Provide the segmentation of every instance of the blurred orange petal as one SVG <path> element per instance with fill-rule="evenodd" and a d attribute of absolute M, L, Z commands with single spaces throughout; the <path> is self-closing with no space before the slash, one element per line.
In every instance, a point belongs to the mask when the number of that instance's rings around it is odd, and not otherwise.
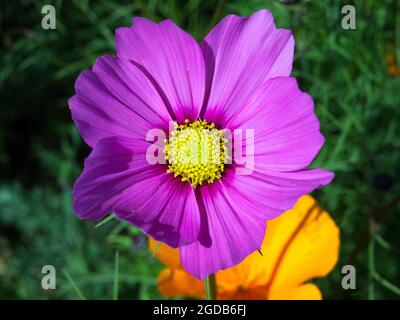
<path fill-rule="evenodd" d="M 268 289 L 265 285 L 261 287 L 252 287 L 246 288 L 240 287 L 235 290 L 218 292 L 218 299 L 221 300 L 267 300 L 268 298 Z"/>
<path fill-rule="evenodd" d="M 181 268 L 180 260 L 179 255 L 179 251 L 177 248 L 173 248 L 163 243 L 160 243 L 159 247 L 157 248 L 156 255 L 157 259 L 166 266 L 170 268 Z M 159 242 L 149 237 L 149 247 L 151 252 L 155 252 L 153 251 L 156 250 L 157 245 Z"/>
<path fill-rule="evenodd" d="M 205 289 L 203 282 L 195 278 L 188 273 L 182 269 L 163 269 L 160 273 L 158 277 L 158 285 L 160 293 L 165 296 L 169 297 L 173 297 L 178 296 L 183 297 L 204 298 Z"/>
<path fill-rule="evenodd" d="M 304 284 L 304 285 L 278 292 L 271 292 L 269 296 L 269 300 L 321 300 L 322 296 L 321 292 L 317 286 L 313 284 Z"/>
<path fill-rule="evenodd" d="M 261 286 L 265 286 L 267 279 L 265 272 L 268 261 L 268 257 L 266 255 L 262 255 L 258 252 L 254 252 L 237 265 L 228 269 L 220 271 L 216 274 L 216 277 L 218 288 L 223 291 L 229 291 L 238 290 L 238 288 L 246 290 L 252 288 Z"/>
<path fill-rule="evenodd" d="M 310 196 L 303 196 L 296 204 L 294 208 L 281 215 L 280 217 L 269 222 L 269 231 L 262 247 L 265 256 L 271 256 L 274 260 L 269 263 L 268 267 L 270 274 L 270 292 L 274 291 L 278 292 L 296 287 L 313 278 L 326 276 L 334 267 L 338 259 L 340 243 L 339 234 L 339 229 L 327 212 L 320 208 L 314 198 Z"/>

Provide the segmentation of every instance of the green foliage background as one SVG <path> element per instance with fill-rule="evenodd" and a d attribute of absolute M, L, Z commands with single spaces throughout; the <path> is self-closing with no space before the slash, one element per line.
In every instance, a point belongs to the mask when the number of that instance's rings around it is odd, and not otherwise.
<path fill-rule="evenodd" d="M 184 1 L 106 0 L 102 1 L 74 0 L 55 1 L 15 0 L 1 2 L 0 9 L 0 298 L 19 299 L 74 299 L 78 298 L 105 299 L 115 297 L 114 276 L 116 251 L 119 252 L 119 279 L 118 298 L 127 299 L 160 298 L 156 285 L 157 272 L 162 266 L 149 255 L 145 236 L 136 228 L 113 220 L 96 229 L 94 222 L 80 221 L 71 210 L 71 186 L 82 168 L 84 158 L 89 151 L 78 134 L 71 120 L 67 100 L 73 93 L 75 79 L 82 70 L 91 66 L 97 56 L 114 52 L 113 32 L 116 27 L 130 25 L 131 16 L 139 15 L 158 21 L 171 18 L 199 40 L 226 14 L 248 15 L 261 7 L 271 10 L 278 26 L 292 29 L 297 40 L 293 75 L 299 78 L 301 89 L 310 93 L 314 99 L 326 144 L 313 165 L 335 170 L 336 178 L 331 185 L 315 193 L 321 205 L 329 211 L 341 229 L 341 251 L 339 264 L 328 277 L 316 281 L 327 299 L 369 299 L 398 298 L 400 293 L 399 185 L 400 153 L 400 78 L 389 75 L 386 69 L 385 56 L 392 51 L 400 63 L 400 5 L 397 0 L 328 1 L 312 0 L 287 1 L 269 0 L 244 0 L 228 1 L 194 0 Z M 345 291 L 341 287 L 341 266 L 352 263 L 357 268 L 357 289 Z M 46 291 L 41 288 L 41 267 L 47 264 L 55 265 L 57 272 L 57 290 Z M 57 30 L 41 29 L 41 7 L 46 4 L 54 4 L 57 11 Z M 357 30 L 341 29 L 341 7 L 346 4 L 353 4 L 357 12 Z"/>

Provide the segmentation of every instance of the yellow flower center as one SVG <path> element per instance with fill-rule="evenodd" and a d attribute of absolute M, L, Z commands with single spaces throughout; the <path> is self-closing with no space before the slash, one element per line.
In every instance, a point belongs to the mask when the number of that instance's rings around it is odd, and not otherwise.
<path fill-rule="evenodd" d="M 185 124 L 181 125 L 175 124 L 175 130 L 172 131 L 170 137 L 166 142 L 165 149 L 165 158 L 168 163 L 168 172 L 174 173 L 175 177 L 179 176 L 182 181 L 186 181 L 192 184 L 193 188 L 206 182 L 211 183 L 221 178 L 221 175 L 224 170 L 224 166 L 226 151 L 226 140 L 223 135 L 223 131 L 217 129 L 213 123 L 209 123 L 205 120 L 197 120 L 193 122 L 185 119 Z"/>

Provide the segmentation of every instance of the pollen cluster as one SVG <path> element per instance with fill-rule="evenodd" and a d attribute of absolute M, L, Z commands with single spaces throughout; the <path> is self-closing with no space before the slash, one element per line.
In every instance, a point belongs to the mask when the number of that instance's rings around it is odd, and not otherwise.
<path fill-rule="evenodd" d="M 205 120 L 197 120 L 193 122 L 185 119 L 185 123 L 181 125 L 175 124 L 175 128 L 171 133 L 169 139 L 166 140 L 165 149 L 165 157 L 168 163 L 168 168 L 167 172 L 173 173 L 175 177 L 180 177 L 180 180 L 190 182 L 193 188 L 204 183 L 211 183 L 221 178 L 221 175 L 224 170 L 224 166 L 226 151 L 226 140 L 223 135 L 223 131 L 217 129 L 213 123 L 209 123 Z"/>

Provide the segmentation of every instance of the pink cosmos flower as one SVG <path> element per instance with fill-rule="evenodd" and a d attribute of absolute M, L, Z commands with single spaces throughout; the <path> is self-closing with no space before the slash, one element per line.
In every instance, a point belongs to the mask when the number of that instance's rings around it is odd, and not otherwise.
<path fill-rule="evenodd" d="M 75 84 L 76 94 L 69 101 L 74 121 L 87 144 L 94 149 L 86 160 L 84 170 L 74 186 L 74 209 L 81 219 L 99 220 L 112 211 L 120 219 L 136 225 L 152 237 L 173 247 L 180 247 L 181 263 L 186 270 L 199 279 L 217 271 L 237 264 L 253 251 L 260 249 L 266 229 L 266 221 L 276 217 L 293 206 L 298 198 L 331 181 L 334 173 L 319 169 L 306 169 L 323 145 L 324 139 L 320 132 L 311 97 L 299 90 L 296 80 L 290 76 L 294 50 L 294 41 L 290 31 L 276 28 L 271 13 L 262 9 L 249 17 L 227 16 L 209 33 L 200 45 L 189 35 L 168 19 L 158 24 L 143 18 L 134 18 L 132 27 L 116 29 L 116 56 L 103 56 L 98 58 L 92 69 L 82 72 Z M 254 129 L 253 151 L 254 167 L 249 175 L 238 175 L 235 170 L 242 165 L 234 158 L 232 164 L 224 164 L 221 159 L 214 163 L 197 163 L 185 162 L 185 158 L 195 146 L 195 136 L 205 131 L 206 140 L 223 129 Z M 147 141 L 146 136 L 150 130 L 158 128 L 168 132 L 170 121 L 179 123 L 166 142 L 165 151 L 166 164 L 150 164 L 146 158 L 147 149 L 155 142 Z M 210 142 L 205 148 L 212 152 L 219 151 L 224 156 L 227 151 L 222 138 Z M 187 128 L 195 131 L 186 135 Z M 171 161 L 173 153 L 177 160 Z"/>

